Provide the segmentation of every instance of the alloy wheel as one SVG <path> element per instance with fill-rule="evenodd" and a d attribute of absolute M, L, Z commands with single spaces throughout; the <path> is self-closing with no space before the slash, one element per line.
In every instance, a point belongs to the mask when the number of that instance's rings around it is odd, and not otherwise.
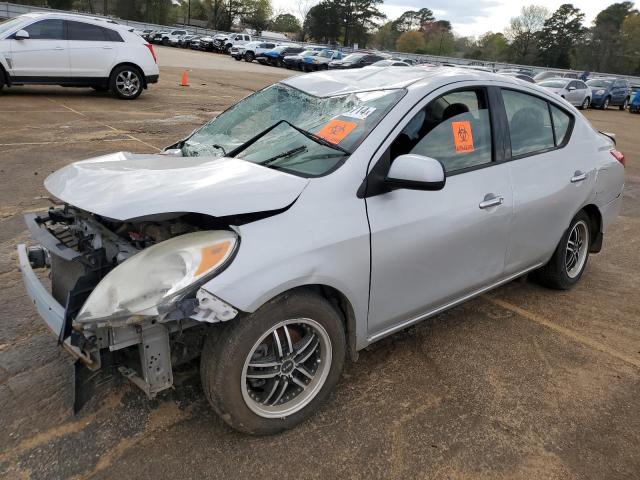
<path fill-rule="evenodd" d="M 136 72 L 129 70 L 124 70 L 117 75 L 116 80 L 116 87 L 119 93 L 123 96 L 127 97 L 131 97 L 137 94 L 141 87 L 141 84 L 139 76 Z"/>
<path fill-rule="evenodd" d="M 589 230 L 585 220 L 579 220 L 573 227 L 567 241 L 565 256 L 565 266 L 566 272 L 569 278 L 575 278 L 579 275 L 583 268 L 587 257 L 587 253 L 589 243 L 588 238 Z"/>
<path fill-rule="evenodd" d="M 246 404 L 254 413 L 265 418 L 283 418 L 301 410 L 313 400 L 322 388 L 330 371 L 332 359 L 332 348 L 329 336 L 324 327 L 312 319 L 301 318 L 282 321 L 265 333 L 252 347 L 243 367 L 241 382 L 242 394 Z"/>
<path fill-rule="evenodd" d="M 584 110 L 588 109 L 590 104 L 589 97 L 586 97 L 583 102 L 582 107 Z"/>
<path fill-rule="evenodd" d="M 603 109 L 607 109 L 609 108 L 610 100 L 609 98 L 606 98 L 603 105 Z"/>

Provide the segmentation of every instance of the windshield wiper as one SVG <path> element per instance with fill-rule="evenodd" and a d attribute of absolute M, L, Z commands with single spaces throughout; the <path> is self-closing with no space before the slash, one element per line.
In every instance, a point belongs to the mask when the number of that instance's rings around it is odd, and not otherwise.
<path fill-rule="evenodd" d="M 217 149 L 222 150 L 224 156 L 226 157 L 227 155 L 227 153 L 224 147 L 218 144 L 210 144 L 209 146 Z"/>
<path fill-rule="evenodd" d="M 236 148 L 229 152 L 226 156 L 230 157 L 234 157 L 253 144 L 281 124 L 285 123 L 308 138 L 317 143 L 322 145 L 342 152 L 346 155 L 351 155 L 351 152 L 337 145 L 332 143 L 317 135 L 300 128 L 283 119 L 275 123 L 269 127 Z"/>
<path fill-rule="evenodd" d="M 261 165 L 266 166 L 281 158 L 288 157 L 293 155 L 307 150 L 307 146 L 301 146 L 294 148 L 276 155 L 257 164 Z"/>

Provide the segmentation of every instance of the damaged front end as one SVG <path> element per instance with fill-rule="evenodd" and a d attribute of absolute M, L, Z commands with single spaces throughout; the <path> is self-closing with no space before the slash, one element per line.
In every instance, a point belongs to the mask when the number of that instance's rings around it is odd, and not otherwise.
<path fill-rule="evenodd" d="M 236 254 L 240 240 L 229 222 L 198 214 L 164 214 L 127 221 L 111 220 L 68 205 L 52 207 L 45 213 L 25 215 L 26 223 L 38 245 L 30 247 L 18 245 L 19 264 L 28 294 L 48 326 L 58 337 L 59 343 L 92 372 L 106 365 L 113 367 L 144 390 L 150 398 L 173 384 L 172 366 L 196 358 L 200 353 L 204 330 L 211 323 L 230 320 L 237 315 L 238 311 L 202 288 L 203 284 L 226 268 Z M 50 289 L 44 286 L 36 272 L 42 272 L 50 278 Z M 76 399 L 82 396 L 76 380 Z"/>

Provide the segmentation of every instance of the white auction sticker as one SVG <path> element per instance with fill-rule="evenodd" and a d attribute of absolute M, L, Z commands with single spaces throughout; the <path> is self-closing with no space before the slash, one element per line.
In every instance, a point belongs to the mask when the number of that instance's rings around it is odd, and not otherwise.
<path fill-rule="evenodd" d="M 377 109 L 373 107 L 361 106 L 348 111 L 341 114 L 341 116 L 351 117 L 352 118 L 361 119 L 361 120 L 366 118 L 373 113 Z"/>

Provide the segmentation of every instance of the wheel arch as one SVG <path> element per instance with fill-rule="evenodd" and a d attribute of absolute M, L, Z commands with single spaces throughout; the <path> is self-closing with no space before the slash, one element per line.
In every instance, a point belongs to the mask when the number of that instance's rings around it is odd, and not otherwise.
<path fill-rule="evenodd" d="M 11 86 L 11 78 L 4 66 L 2 62 L 0 60 L 0 71 L 3 75 L 3 77 L 5 81 L 7 86 Z"/>
<path fill-rule="evenodd" d="M 319 295 L 329 302 L 338 312 L 342 318 L 344 326 L 347 343 L 347 348 L 350 358 L 354 361 L 358 359 L 357 326 L 356 316 L 352 303 L 346 295 L 335 287 L 322 283 L 310 283 L 292 287 L 279 293 L 263 303 L 261 306 L 279 297 L 293 294 L 304 291 L 313 292 Z"/>
<path fill-rule="evenodd" d="M 109 76 L 107 82 L 109 82 L 114 72 L 118 67 L 125 66 L 133 67 L 137 69 L 141 75 L 144 90 L 147 89 L 146 77 L 142 68 L 133 62 L 126 61 L 124 62 L 120 62 L 113 66 L 110 71 Z"/>
<path fill-rule="evenodd" d="M 590 220 L 591 232 L 590 244 L 591 242 L 590 252 L 597 253 L 601 250 L 603 237 L 602 226 L 602 214 L 596 204 L 589 204 L 580 209 L 587 214 Z"/>

